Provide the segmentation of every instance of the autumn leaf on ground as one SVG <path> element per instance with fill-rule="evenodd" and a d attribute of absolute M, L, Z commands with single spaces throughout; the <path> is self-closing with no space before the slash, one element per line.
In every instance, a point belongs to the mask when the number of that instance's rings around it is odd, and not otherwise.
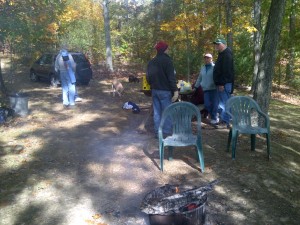
<path fill-rule="evenodd" d="M 85 220 L 85 222 L 89 225 L 94 225 L 96 223 L 94 221 L 90 220 Z"/>
<path fill-rule="evenodd" d="M 98 213 L 92 216 L 94 218 L 92 219 L 97 219 L 101 218 L 101 215 Z"/>
<path fill-rule="evenodd" d="M 242 167 L 238 170 L 241 172 L 248 172 L 250 170 L 246 167 Z"/>

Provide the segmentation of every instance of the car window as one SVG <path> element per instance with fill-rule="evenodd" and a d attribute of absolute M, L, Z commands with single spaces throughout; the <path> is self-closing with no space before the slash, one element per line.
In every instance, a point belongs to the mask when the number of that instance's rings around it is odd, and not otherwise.
<path fill-rule="evenodd" d="M 51 64 L 52 62 L 52 55 L 48 54 L 44 55 L 43 55 L 40 60 L 40 64 Z"/>

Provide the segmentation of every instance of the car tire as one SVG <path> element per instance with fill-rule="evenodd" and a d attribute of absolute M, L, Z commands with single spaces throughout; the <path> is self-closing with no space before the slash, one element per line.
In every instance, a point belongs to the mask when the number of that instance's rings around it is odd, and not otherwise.
<path fill-rule="evenodd" d="M 30 80 L 34 82 L 40 81 L 39 80 L 39 78 L 35 72 L 36 71 L 30 71 Z"/>
<path fill-rule="evenodd" d="M 90 80 L 83 80 L 85 81 L 80 81 L 80 84 L 85 85 L 87 85 L 85 86 L 89 85 Z"/>

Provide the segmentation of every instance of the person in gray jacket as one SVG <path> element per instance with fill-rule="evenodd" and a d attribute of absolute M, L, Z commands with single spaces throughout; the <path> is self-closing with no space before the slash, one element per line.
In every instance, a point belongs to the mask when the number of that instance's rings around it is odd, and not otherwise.
<path fill-rule="evenodd" d="M 199 75 L 195 84 L 195 88 L 199 88 L 200 84 L 204 92 L 204 104 L 205 108 L 208 112 L 211 118 L 211 119 L 210 123 L 213 125 L 217 125 L 219 121 L 217 113 L 218 111 L 218 94 L 215 83 L 214 82 L 213 76 L 214 64 L 212 60 L 212 55 L 208 53 L 204 55 L 204 57 L 205 65 L 202 66 L 200 70 Z"/>

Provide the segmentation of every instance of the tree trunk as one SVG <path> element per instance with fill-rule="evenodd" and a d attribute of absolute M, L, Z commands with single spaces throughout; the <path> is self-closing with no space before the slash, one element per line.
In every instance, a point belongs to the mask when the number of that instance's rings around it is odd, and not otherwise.
<path fill-rule="evenodd" d="M 294 71 L 295 53 L 295 44 L 297 41 L 295 40 L 296 26 L 296 17 L 295 13 L 296 9 L 296 5 L 297 1 L 295 0 L 291 0 L 291 8 L 289 18 L 289 33 L 288 52 L 288 58 L 287 56 L 288 61 L 286 69 L 286 80 L 292 80 L 294 77 Z"/>
<path fill-rule="evenodd" d="M 110 22 L 109 13 L 108 4 L 108 0 L 103 0 L 103 11 L 104 19 L 105 37 L 106 55 L 106 62 L 107 66 L 111 73 L 112 71 L 113 73 L 112 53 L 111 41 L 110 30 Z"/>
<path fill-rule="evenodd" d="M 252 84 L 251 91 L 254 91 L 254 85 L 257 78 L 258 68 L 260 56 L 260 52 L 261 36 L 261 0 L 255 0 L 254 5 L 254 25 L 256 29 L 256 30 L 254 33 L 253 39 L 254 43 L 254 49 L 253 53 L 254 57 L 254 67 L 252 80 Z"/>
<path fill-rule="evenodd" d="M 4 97 L 5 95 L 6 97 L 7 91 L 7 90 L 5 86 L 2 74 L 1 62 L 1 58 L 0 61 L 0 88 L 1 94 L 0 96 Z"/>
<path fill-rule="evenodd" d="M 228 33 L 227 34 L 227 45 L 233 52 L 233 36 L 232 27 L 233 29 L 232 22 L 232 7 L 231 0 L 225 0 L 226 14 L 226 24 Z"/>
<path fill-rule="evenodd" d="M 254 98 L 258 103 L 263 111 L 267 113 L 269 108 L 270 99 L 271 95 L 272 81 L 274 74 L 274 69 L 276 57 L 276 53 L 280 35 L 285 8 L 286 0 L 272 0 L 269 12 L 269 15 L 266 28 L 262 47 L 260 60 L 259 63 L 257 79 L 256 79 L 254 91 Z"/>
<path fill-rule="evenodd" d="M 185 32 L 186 34 L 186 53 L 187 55 L 186 54 L 187 60 L 187 82 L 190 82 L 190 45 L 189 34 L 188 29 L 187 27 Z"/>
<path fill-rule="evenodd" d="M 218 27 L 219 25 L 218 36 L 222 35 L 221 34 L 222 26 L 222 2 L 219 2 L 218 7 Z"/>
<path fill-rule="evenodd" d="M 161 17 L 161 10 L 162 4 L 161 0 L 154 0 L 154 4 L 153 2 L 154 8 L 154 21 L 155 25 L 153 33 L 153 38 L 156 43 L 159 40 L 157 39 L 159 36 L 160 25 Z"/>

